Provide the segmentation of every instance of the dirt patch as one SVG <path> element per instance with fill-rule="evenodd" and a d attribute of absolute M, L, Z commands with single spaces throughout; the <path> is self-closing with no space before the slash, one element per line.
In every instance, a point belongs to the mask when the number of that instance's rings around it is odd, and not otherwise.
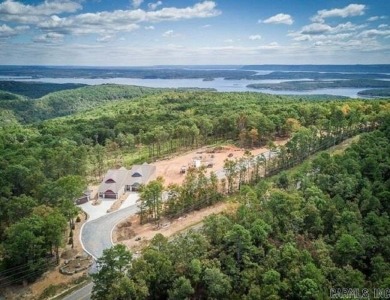
<path fill-rule="evenodd" d="M 71 259 L 76 256 L 77 256 L 78 253 L 76 249 L 66 249 L 66 250 L 62 252 L 61 257 L 62 259 L 67 260 Z"/>
<path fill-rule="evenodd" d="M 126 220 L 118 225 L 116 229 L 116 240 L 119 242 L 130 239 L 136 236 L 136 234 L 131 226 L 132 226 L 132 221 L 130 220 Z"/>
<path fill-rule="evenodd" d="M 192 212 L 173 220 L 168 219 L 164 219 L 160 221 L 161 226 L 158 229 L 155 224 L 149 224 L 139 225 L 139 216 L 133 216 L 120 223 L 113 234 L 113 239 L 114 243 L 120 243 L 125 245 L 135 253 L 145 247 L 152 238 L 158 233 L 160 233 L 167 237 L 172 236 L 202 222 L 204 218 L 212 214 L 217 214 L 234 208 L 236 204 L 221 202 L 212 206 L 196 211 Z M 122 240 L 122 230 L 125 228 L 131 229 L 130 228 L 122 225 L 132 223 L 131 227 L 134 234 L 130 239 Z"/>
<path fill-rule="evenodd" d="M 182 155 L 159 161 L 152 164 L 156 166 L 156 175 L 164 178 L 165 185 L 167 186 L 172 183 L 177 184 L 181 184 L 185 177 L 185 171 L 183 174 L 182 170 L 195 165 L 193 164 L 206 165 L 208 174 L 212 171 L 216 172 L 223 169 L 224 162 L 226 158 L 232 159 L 239 158 L 243 156 L 247 149 L 239 148 L 233 145 L 222 146 L 212 147 L 208 146 L 197 149 Z M 268 151 L 267 147 L 250 149 L 250 152 L 255 156 Z M 275 145 L 284 145 L 289 139 L 274 140 Z"/>

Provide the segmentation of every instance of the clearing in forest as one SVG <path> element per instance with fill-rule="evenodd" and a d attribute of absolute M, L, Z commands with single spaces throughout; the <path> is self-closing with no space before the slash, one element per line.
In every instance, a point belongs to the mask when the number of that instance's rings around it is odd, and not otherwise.
<path fill-rule="evenodd" d="M 170 183 L 181 184 L 185 177 L 185 173 L 180 172 L 195 164 L 205 165 L 208 175 L 212 170 L 216 173 L 223 170 L 224 162 L 227 158 L 232 159 L 239 158 L 243 156 L 246 150 L 247 149 L 239 148 L 233 145 L 227 145 L 223 146 L 206 146 L 192 151 L 185 154 L 172 157 L 152 163 L 152 164 L 156 166 L 156 175 L 164 178 L 164 182 L 167 187 Z M 268 147 L 263 147 L 259 148 L 249 149 L 252 155 L 258 155 L 269 151 Z M 283 145 L 289 140 L 287 139 L 274 140 L 274 144 L 278 146 Z"/>

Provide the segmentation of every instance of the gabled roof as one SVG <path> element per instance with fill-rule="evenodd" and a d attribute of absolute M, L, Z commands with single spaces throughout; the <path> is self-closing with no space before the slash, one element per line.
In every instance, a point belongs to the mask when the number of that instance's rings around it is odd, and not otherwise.
<path fill-rule="evenodd" d="M 135 185 L 146 184 L 152 177 L 156 171 L 156 167 L 145 163 L 141 165 L 134 165 L 131 170 L 127 170 L 127 169 L 123 167 L 119 169 L 110 169 L 105 176 L 99 188 L 99 193 L 104 193 L 110 190 L 115 193 L 119 193 L 117 192 L 126 185 Z M 116 182 L 105 182 L 110 179 Z"/>
<path fill-rule="evenodd" d="M 125 185 L 126 179 L 130 171 L 123 167 L 119 169 L 110 169 L 106 174 L 103 180 L 103 181 L 99 187 L 99 192 L 105 192 L 108 190 L 110 190 L 116 193 Z M 106 183 L 107 179 L 108 180 L 111 179 L 115 182 L 110 182 Z"/>
<path fill-rule="evenodd" d="M 151 178 L 156 171 L 156 167 L 145 163 L 141 165 L 134 165 L 130 171 L 130 174 L 126 181 L 127 186 L 128 185 L 134 185 L 135 183 L 140 184 L 146 184 Z"/>

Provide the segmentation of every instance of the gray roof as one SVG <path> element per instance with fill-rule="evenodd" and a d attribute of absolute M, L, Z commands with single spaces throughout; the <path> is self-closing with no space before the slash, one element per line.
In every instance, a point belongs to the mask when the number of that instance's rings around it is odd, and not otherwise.
<path fill-rule="evenodd" d="M 145 163 L 141 165 L 134 165 L 131 170 L 127 170 L 127 169 L 123 167 L 119 169 L 112 169 L 108 171 L 99 187 L 99 193 L 103 192 L 110 190 L 116 193 L 125 185 L 133 185 L 146 184 L 153 176 L 156 171 L 156 167 Z"/>

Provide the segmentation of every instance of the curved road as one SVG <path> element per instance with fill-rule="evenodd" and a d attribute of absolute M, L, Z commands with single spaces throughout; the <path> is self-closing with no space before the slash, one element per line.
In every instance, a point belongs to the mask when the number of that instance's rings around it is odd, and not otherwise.
<path fill-rule="evenodd" d="M 137 205 L 133 205 L 126 208 L 110 213 L 99 218 L 85 223 L 80 234 L 84 250 L 91 255 L 96 259 L 102 256 L 104 250 L 109 248 L 113 246 L 111 237 L 112 231 L 116 224 L 125 218 L 138 212 L 138 208 Z"/>
<path fill-rule="evenodd" d="M 80 233 L 80 237 L 84 250 L 88 253 L 93 256 L 95 260 L 102 256 L 104 250 L 113 246 L 112 239 L 112 230 L 114 229 L 115 225 L 125 218 L 138 212 L 138 208 L 136 204 L 122 209 L 103 216 L 97 219 L 90 221 L 88 221 L 84 224 Z M 86 300 L 90 299 L 93 283 L 90 283 L 85 286 L 77 290 L 71 294 L 63 298 L 63 300 Z M 90 272 L 96 272 L 96 263 L 92 267 Z"/>

